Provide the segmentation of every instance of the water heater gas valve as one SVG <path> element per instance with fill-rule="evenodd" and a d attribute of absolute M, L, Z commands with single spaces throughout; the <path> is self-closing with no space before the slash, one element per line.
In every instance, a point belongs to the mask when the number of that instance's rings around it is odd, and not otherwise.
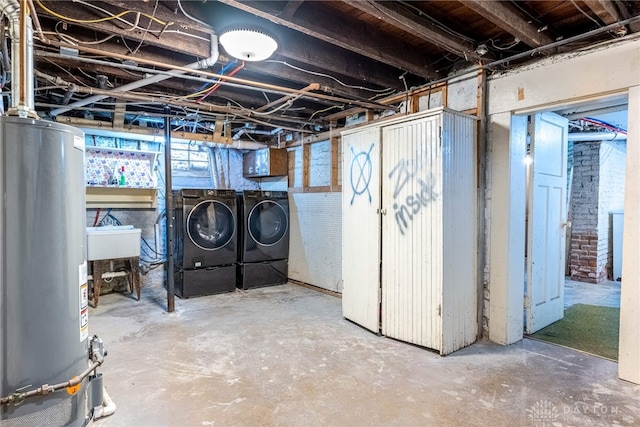
<path fill-rule="evenodd" d="M 96 335 L 91 338 L 89 345 L 89 357 L 91 361 L 95 362 L 102 363 L 107 354 L 103 341 Z"/>

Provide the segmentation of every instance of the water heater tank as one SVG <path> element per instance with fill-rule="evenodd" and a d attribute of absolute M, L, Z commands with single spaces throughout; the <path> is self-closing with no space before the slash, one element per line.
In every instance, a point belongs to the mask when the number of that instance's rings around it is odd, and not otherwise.
<path fill-rule="evenodd" d="M 0 374 L 0 398 L 39 387 L 45 384 L 53 385 L 68 381 L 88 369 L 88 304 L 85 244 L 85 225 L 84 140 L 82 132 L 67 125 L 15 117 L 0 117 L 0 232 Z M 83 426 L 87 417 L 87 378 L 77 386 L 26 399 L 20 404 L 3 404 L 0 408 L 0 423 L 3 427 L 20 426 Z"/>

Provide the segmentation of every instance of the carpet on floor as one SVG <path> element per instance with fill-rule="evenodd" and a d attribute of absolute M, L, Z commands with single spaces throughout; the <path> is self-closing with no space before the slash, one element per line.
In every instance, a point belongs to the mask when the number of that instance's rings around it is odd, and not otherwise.
<path fill-rule="evenodd" d="M 546 327 L 530 336 L 532 338 L 572 348 L 614 360 L 618 360 L 618 349 L 620 308 L 606 307 L 582 304 L 576 304 L 564 310 L 564 318 Z"/>

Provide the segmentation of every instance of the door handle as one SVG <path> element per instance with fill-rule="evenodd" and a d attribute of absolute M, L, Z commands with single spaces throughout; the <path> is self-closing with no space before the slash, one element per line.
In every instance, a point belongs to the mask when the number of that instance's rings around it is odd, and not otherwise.
<path fill-rule="evenodd" d="M 377 215 L 378 214 L 386 215 L 387 214 L 387 210 L 386 209 L 382 209 L 378 208 L 376 211 Z"/>

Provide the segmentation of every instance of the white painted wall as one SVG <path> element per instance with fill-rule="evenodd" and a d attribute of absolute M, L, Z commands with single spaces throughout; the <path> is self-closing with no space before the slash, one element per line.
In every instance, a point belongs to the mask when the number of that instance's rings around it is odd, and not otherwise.
<path fill-rule="evenodd" d="M 342 274 L 341 270 L 342 254 L 342 217 L 341 192 L 331 193 L 290 193 L 290 237 L 289 278 L 317 286 L 331 291 L 342 292 Z"/>
<path fill-rule="evenodd" d="M 342 253 L 342 209 L 340 192 L 324 193 L 310 193 L 290 192 L 290 239 L 289 278 L 336 292 L 342 292 L 342 275 L 341 271 Z M 309 144 L 309 186 L 314 187 L 331 185 L 331 144 L 329 140 Z M 303 147 L 289 148 L 289 187 L 296 188 L 303 187 Z"/>
<path fill-rule="evenodd" d="M 489 82 L 488 109 L 491 119 L 500 118 L 504 122 L 504 114 L 551 110 L 558 106 L 619 93 L 629 93 L 629 128 L 627 152 L 627 182 L 640 182 L 640 39 L 633 38 L 614 44 L 607 44 L 591 50 L 551 57 L 501 76 L 491 78 Z M 640 230 L 637 226 L 640 221 L 640 191 L 638 186 L 627 185 L 625 192 L 625 231 L 623 255 L 625 260 L 634 260 L 623 264 L 622 296 L 619 365 L 619 378 L 640 384 L 640 265 L 637 261 L 640 257 Z M 507 259 L 496 256 L 493 252 L 512 253 L 515 237 L 502 239 L 504 224 L 511 224 L 513 215 L 519 215 L 507 201 L 509 188 L 494 179 L 495 173 L 490 176 L 487 186 L 492 187 L 489 231 L 491 242 L 491 255 L 489 259 L 489 284 L 491 301 L 498 296 L 505 304 L 513 304 L 508 297 L 516 292 L 522 292 L 522 281 L 510 281 L 510 274 L 504 274 L 505 266 L 500 264 L 521 261 L 510 254 Z M 518 321 L 509 319 L 512 310 L 492 301 L 490 305 L 489 316 L 490 339 L 507 343 L 518 339 L 515 329 L 508 328 L 509 323 Z M 518 160 L 501 152 L 509 146 L 510 131 L 492 134 L 488 159 L 492 169 L 510 170 Z M 490 331 L 493 324 L 503 326 L 503 331 Z M 496 200 L 503 200 L 503 204 L 496 204 Z"/>

